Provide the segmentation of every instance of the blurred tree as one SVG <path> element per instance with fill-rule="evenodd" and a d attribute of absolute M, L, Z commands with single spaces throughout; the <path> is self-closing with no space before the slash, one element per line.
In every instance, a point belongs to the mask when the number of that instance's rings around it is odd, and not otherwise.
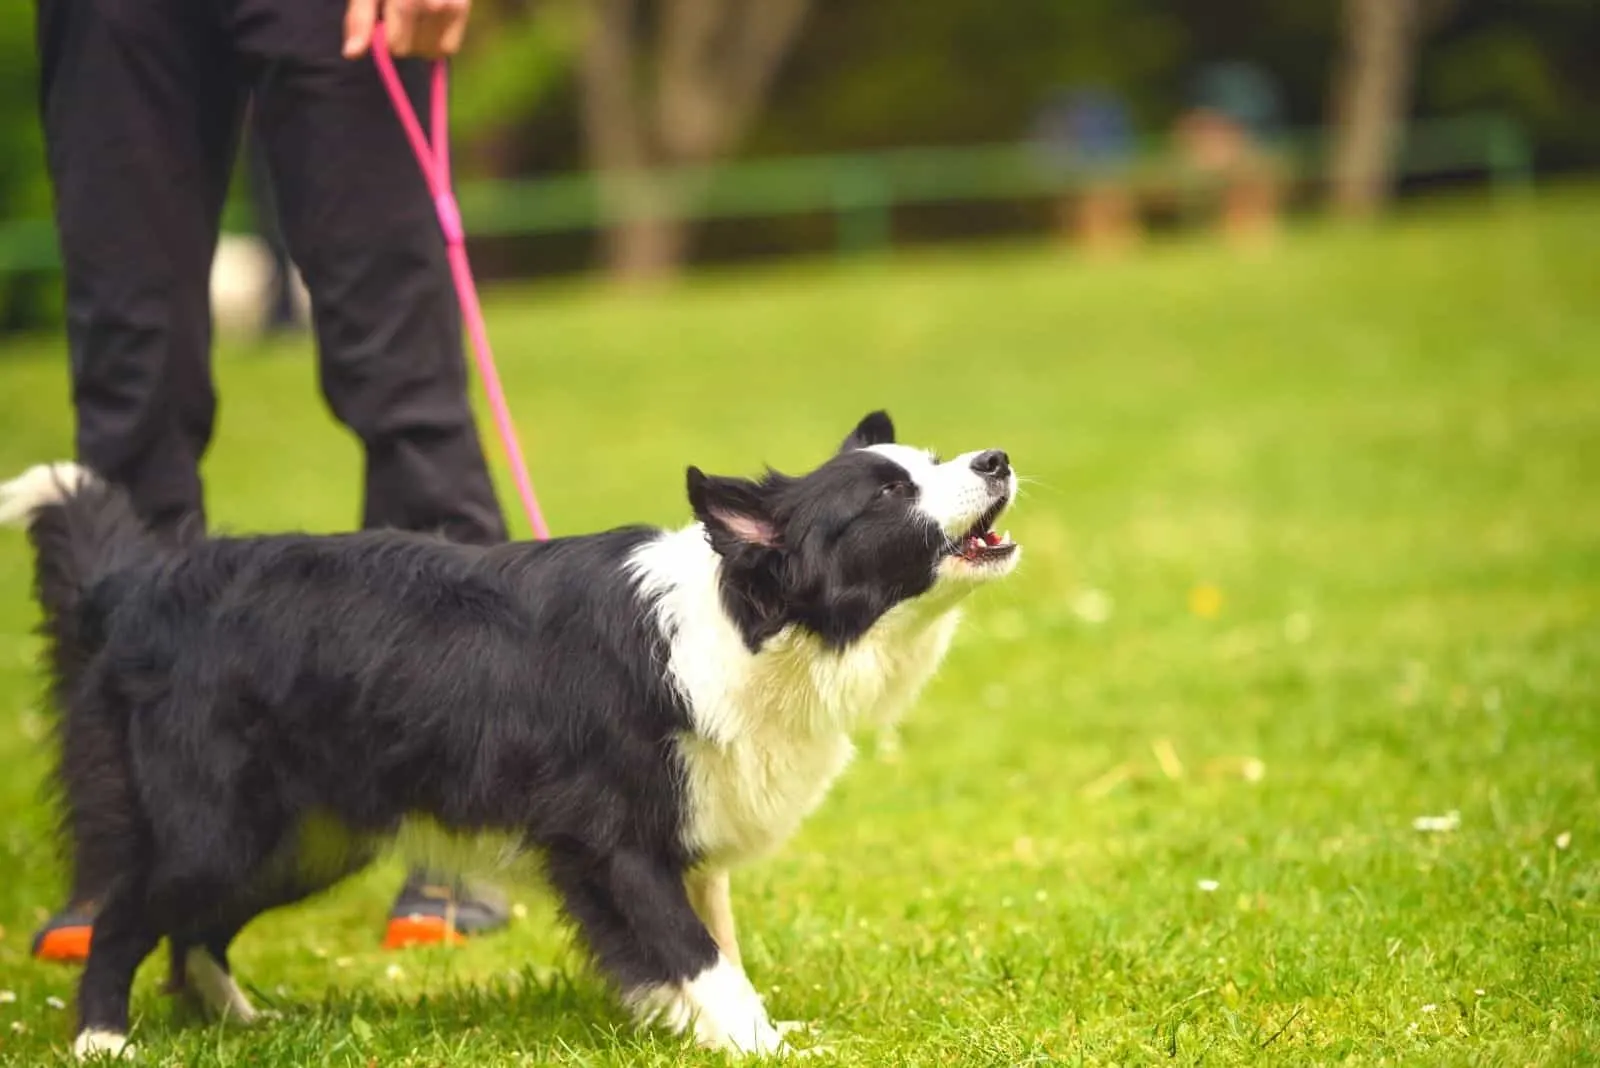
<path fill-rule="evenodd" d="M 1354 115 L 1356 49 L 1345 42 L 1359 3 L 1367 17 L 1404 13 L 1434 0 L 1206 0 L 1008 0 L 1000 7 L 956 0 L 478 0 L 466 50 L 453 69 L 453 134 L 461 178 L 567 173 L 589 164 L 606 168 L 613 206 L 649 210 L 660 185 L 619 181 L 630 174 L 657 175 L 665 164 L 713 161 L 732 155 L 772 156 L 922 145 L 988 143 L 1025 138 L 1044 103 L 1056 94 L 1096 85 L 1126 101 L 1132 133 L 1143 143 L 1159 143 L 1188 104 L 1194 76 L 1212 63 L 1243 60 L 1261 68 L 1282 90 L 1285 124 L 1298 130 Z M 1408 48 L 1363 71 L 1388 75 L 1364 124 L 1346 123 L 1341 148 L 1383 146 L 1404 113 L 1435 117 L 1493 108 L 1515 118 L 1531 136 L 1540 173 L 1600 165 L 1600 3 L 1595 0 L 1454 0 L 1452 17 L 1419 43 L 1420 28 L 1401 19 Z M 38 125 L 32 5 L 23 3 L 0 26 L 0 258 L 16 264 L 48 261 L 50 200 Z M 821 214 L 711 224 L 696 232 L 695 255 L 708 259 L 822 248 L 833 240 L 834 220 Z M 907 240 L 1039 230 L 1048 224 L 1048 203 L 929 205 L 895 213 L 895 236 Z M 559 234 L 532 240 L 486 241 L 475 257 L 496 274 L 581 268 L 593 257 L 591 234 Z M 0 328 L 49 323 L 60 312 L 59 280 L 47 273 L 0 273 Z M 613 261 L 673 265 L 685 252 L 682 228 L 643 224 L 600 237 Z M 1373 167 L 1346 159 L 1347 173 L 1370 176 Z"/>
<path fill-rule="evenodd" d="M 1344 49 L 1334 88 L 1333 117 L 1335 138 L 1331 168 L 1334 205 L 1344 214 L 1360 216 L 1372 214 L 1388 196 L 1392 186 L 1394 150 L 1410 108 L 1415 52 L 1423 35 L 1455 8 L 1455 0 L 1345 0 Z"/>
<path fill-rule="evenodd" d="M 771 113 L 751 140 L 752 148 L 764 152 L 806 151 L 821 143 L 836 150 L 935 144 L 988 143 L 1025 136 L 1042 106 L 1057 93 L 1092 86 L 1127 100 L 1134 128 L 1146 131 L 1169 118 L 1191 49 L 1180 7 L 1169 0 L 1007 0 L 1002 18 L 992 6 L 952 0 L 877 0 L 873 3 L 819 3 L 774 90 Z"/>
<path fill-rule="evenodd" d="M 28 259 L 37 258 L 41 241 L 50 235 L 46 228 L 26 225 L 51 217 L 52 200 L 44 166 L 44 149 L 38 114 L 37 73 L 32 5 L 28 5 L 26 17 L 16 12 L 0 18 L 0 220 L 20 222 L 25 228 L 13 237 Z M 30 273 L 0 273 L 0 331 L 35 327 L 59 313 L 61 301 L 56 280 L 48 274 Z"/>
<path fill-rule="evenodd" d="M 462 176 L 506 177 L 515 173 L 521 165 L 517 150 L 521 132 L 538 109 L 556 95 L 572 71 L 578 51 L 583 18 L 579 0 L 478 0 L 462 55 L 452 65 L 451 107 L 454 139 L 466 165 Z"/>
<path fill-rule="evenodd" d="M 606 235 L 611 270 L 626 280 L 648 280 L 676 271 L 685 253 L 688 239 L 677 201 L 693 191 L 668 187 L 657 174 L 661 167 L 704 164 L 728 152 L 749 127 L 806 14 L 810 0 L 663 0 L 646 13 L 635 0 L 591 0 L 580 68 L 584 123 L 591 164 L 598 170 L 608 207 L 622 218 Z"/>
<path fill-rule="evenodd" d="M 1417 107 L 1432 115 L 1493 108 L 1523 123 L 1534 144 L 1542 172 L 1594 167 L 1600 160 L 1600 64 L 1594 61 L 1600 45 L 1600 4 L 1593 0 L 1460 0 L 1457 15 L 1436 34 L 1420 57 Z"/>

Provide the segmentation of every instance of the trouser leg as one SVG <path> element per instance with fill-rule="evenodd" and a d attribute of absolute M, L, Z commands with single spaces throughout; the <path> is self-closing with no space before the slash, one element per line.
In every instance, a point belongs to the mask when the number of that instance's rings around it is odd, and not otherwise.
<path fill-rule="evenodd" d="M 279 5 L 246 45 L 263 53 L 264 75 L 256 90 L 256 128 L 263 140 L 285 236 L 311 294 L 323 390 L 334 413 L 363 441 L 366 457 L 363 526 L 434 530 L 466 543 L 493 543 L 507 535 L 469 403 L 459 308 L 430 195 L 372 63 L 339 56 L 342 5 L 310 0 L 301 5 Z M 427 68 L 401 62 L 415 95 L 427 100 L 418 83 Z"/>
<path fill-rule="evenodd" d="M 139 510 L 157 527 L 205 514 L 198 467 L 211 438 L 216 403 L 210 371 L 209 274 L 236 141 L 240 96 L 233 53 L 202 5 L 165 0 L 115 5 L 85 0 L 51 0 L 38 6 L 42 115 L 65 275 L 67 328 L 78 459 L 128 490 Z"/>

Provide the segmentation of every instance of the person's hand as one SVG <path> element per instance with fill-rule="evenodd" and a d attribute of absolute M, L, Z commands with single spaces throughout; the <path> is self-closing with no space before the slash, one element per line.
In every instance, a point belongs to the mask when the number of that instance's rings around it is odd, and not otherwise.
<path fill-rule="evenodd" d="M 360 58 L 370 48 L 373 31 L 381 9 L 389 49 L 395 56 L 415 56 L 433 59 L 452 55 L 458 51 L 464 38 L 471 7 L 471 0 L 349 0 L 345 22 L 345 41 L 343 52 L 346 59 Z"/>

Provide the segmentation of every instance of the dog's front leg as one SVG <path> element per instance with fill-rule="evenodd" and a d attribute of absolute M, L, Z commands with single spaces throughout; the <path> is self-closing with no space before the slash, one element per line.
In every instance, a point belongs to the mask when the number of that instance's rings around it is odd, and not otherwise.
<path fill-rule="evenodd" d="M 726 869 L 716 870 L 697 870 L 687 877 L 687 886 L 691 902 L 695 910 L 707 927 L 726 958 L 737 968 L 743 969 L 735 928 L 731 904 L 730 874 Z M 780 1020 L 773 1023 L 781 1037 L 797 1032 L 808 1032 L 813 1029 L 808 1022 Z"/>
<path fill-rule="evenodd" d="M 741 1053 L 776 1054 L 788 1049 L 744 971 L 724 954 L 690 902 L 685 871 L 643 853 L 627 850 L 602 852 L 568 847 L 548 853 L 547 871 L 568 912 L 579 924 L 600 965 L 620 986 L 639 1019 L 679 1033 L 691 1033 L 701 1046 Z"/>
<path fill-rule="evenodd" d="M 743 969 L 731 904 L 730 874 L 726 869 L 696 870 L 688 876 L 687 885 L 691 902 L 696 912 L 709 930 L 725 957 L 736 967 Z"/>

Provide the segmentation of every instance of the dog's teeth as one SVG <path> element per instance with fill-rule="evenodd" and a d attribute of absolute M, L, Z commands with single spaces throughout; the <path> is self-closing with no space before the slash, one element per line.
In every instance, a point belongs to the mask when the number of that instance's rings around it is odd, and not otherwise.
<path fill-rule="evenodd" d="M 1000 534 L 1000 544 L 1006 544 L 1011 542 L 1011 537 L 1009 531 L 1007 530 Z"/>

